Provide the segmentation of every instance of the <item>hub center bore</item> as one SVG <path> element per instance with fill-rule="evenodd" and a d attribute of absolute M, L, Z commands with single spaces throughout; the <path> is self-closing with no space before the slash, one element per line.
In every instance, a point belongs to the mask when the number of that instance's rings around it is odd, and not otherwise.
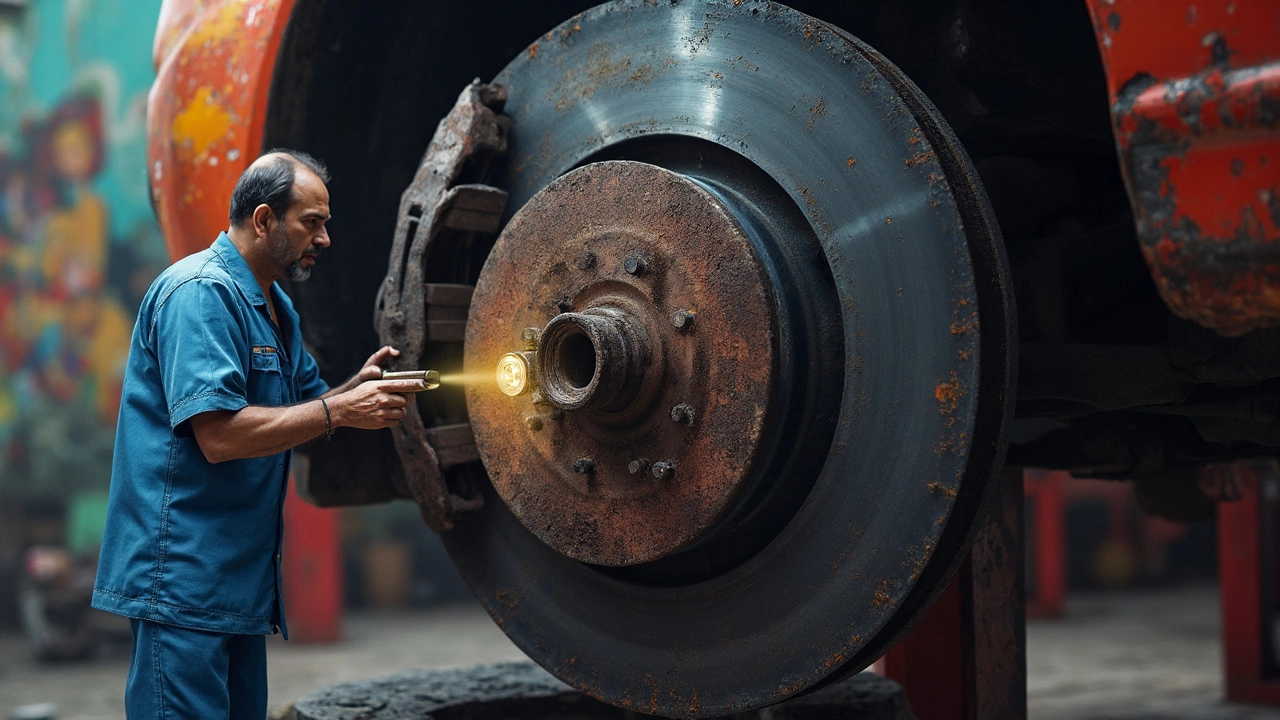
<path fill-rule="evenodd" d="M 612 161 L 589 165 L 562 176 L 531 198 L 506 226 L 487 261 L 473 295 L 466 340 L 466 372 L 491 376 L 497 367 L 497 382 L 469 386 L 466 397 L 476 444 L 497 494 L 533 534 L 563 555 L 594 564 L 620 566 L 645 563 L 674 553 L 711 534 L 735 503 L 752 472 L 768 419 L 776 372 L 778 319 L 772 284 L 735 209 L 684 175 L 640 162 Z M 513 393 L 503 385 L 513 362 L 531 382 Z"/>
<path fill-rule="evenodd" d="M 651 359 L 648 336 L 641 321 L 624 310 L 606 307 L 590 307 L 581 312 L 562 313 L 551 320 L 542 332 L 537 358 L 540 384 L 544 398 L 553 406 L 568 411 L 591 409 L 614 411 L 625 408 L 638 392 Z"/>

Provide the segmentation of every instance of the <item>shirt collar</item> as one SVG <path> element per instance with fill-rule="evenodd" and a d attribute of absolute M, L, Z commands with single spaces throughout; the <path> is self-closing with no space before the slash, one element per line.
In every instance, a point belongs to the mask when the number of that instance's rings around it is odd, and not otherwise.
<path fill-rule="evenodd" d="M 248 263 L 229 237 L 226 232 L 221 232 L 213 245 L 213 249 L 225 263 L 233 280 L 254 305 L 266 305 L 266 299 Z"/>

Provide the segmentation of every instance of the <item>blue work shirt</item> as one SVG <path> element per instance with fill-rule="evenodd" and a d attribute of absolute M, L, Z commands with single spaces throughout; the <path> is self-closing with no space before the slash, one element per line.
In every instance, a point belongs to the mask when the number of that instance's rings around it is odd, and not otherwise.
<path fill-rule="evenodd" d="M 191 431 L 189 419 L 199 413 L 256 406 L 282 406 L 315 398 L 327 391 L 314 358 L 303 348 L 298 316 L 286 294 L 275 283 L 270 287 L 281 326 L 272 322 L 266 300 L 248 264 L 224 232 L 211 247 L 173 264 L 154 281 L 142 302 L 134 331 L 124 380 L 115 446 L 107 516 L 92 602 L 93 607 L 132 618 L 221 633 L 266 634 L 278 626 L 287 637 L 281 594 L 282 511 L 292 453 L 211 464 L 206 460 Z"/>

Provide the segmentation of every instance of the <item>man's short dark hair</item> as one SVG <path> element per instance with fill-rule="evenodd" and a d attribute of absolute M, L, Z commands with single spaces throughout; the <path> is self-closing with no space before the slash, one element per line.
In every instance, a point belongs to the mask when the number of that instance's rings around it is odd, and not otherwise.
<path fill-rule="evenodd" d="M 278 219 L 283 219 L 295 199 L 292 193 L 296 167 L 301 165 L 315 174 L 327 185 L 330 179 L 329 173 L 323 163 L 306 153 L 288 149 L 271 149 L 267 154 L 277 154 L 281 156 L 260 165 L 252 166 L 241 175 L 232 193 L 229 217 L 232 226 L 239 226 L 252 215 L 256 207 L 266 203 Z"/>

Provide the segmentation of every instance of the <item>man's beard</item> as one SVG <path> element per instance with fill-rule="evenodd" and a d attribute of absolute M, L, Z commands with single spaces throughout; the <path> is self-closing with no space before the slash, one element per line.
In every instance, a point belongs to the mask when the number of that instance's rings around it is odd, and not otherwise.
<path fill-rule="evenodd" d="M 301 282 L 310 278 L 311 268 L 304 268 L 301 264 L 301 258 L 291 261 L 292 251 L 288 237 L 281 223 L 273 233 L 271 250 L 273 258 L 282 269 L 290 281 Z M 321 252 L 317 249 L 303 255 L 304 258 L 317 256 Z"/>

